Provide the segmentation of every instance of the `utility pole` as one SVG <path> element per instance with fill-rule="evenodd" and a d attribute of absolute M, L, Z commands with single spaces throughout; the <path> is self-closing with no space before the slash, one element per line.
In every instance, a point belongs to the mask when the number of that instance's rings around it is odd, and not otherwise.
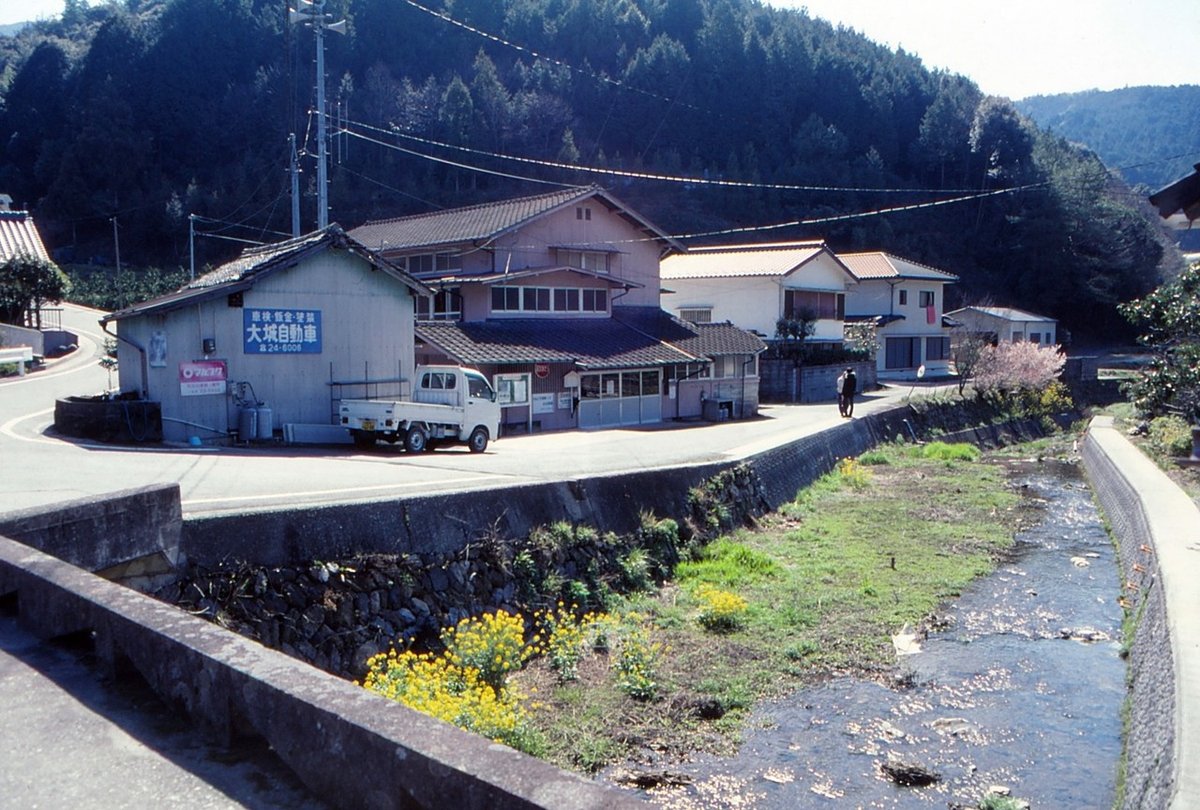
<path fill-rule="evenodd" d="M 189 257 L 190 279 L 195 280 L 195 261 L 194 238 L 195 233 L 194 226 L 196 215 L 193 213 L 188 216 L 189 222 Z"/>
<path fill-rule="evenodd" d="M 300 212 L 298 160 L 295 133 L 289 133 L 290 155 L 290 176 L 292 233 L 293 237 L 300 237 Z"/>
<path fill-rule="evenodd" d="M 318 160 L 317 187 L 318 191 L 317 218 L 317 229 L 323 229 L 328 226 L 327 135 L 326 128 L 324 50 L 324 33 L 326 29 L 342 34 L 346 33 L 346 22 L 329 23 L 324 10 L 324 0 L 318 0 L 314 3 L 307 0 L 300 0 L 298 10 L 289 9 L 289 22 L 309 25 L 314 29 L 316 44 L 316 89 Z"/>
<path fill-rule="evenodd" d="M 119 247 L 118 224 L 117 219 L 114 215 L 111 219 L 113 231 L 116 271 L 119 276 L 121 269 L 121 265 Z"/>

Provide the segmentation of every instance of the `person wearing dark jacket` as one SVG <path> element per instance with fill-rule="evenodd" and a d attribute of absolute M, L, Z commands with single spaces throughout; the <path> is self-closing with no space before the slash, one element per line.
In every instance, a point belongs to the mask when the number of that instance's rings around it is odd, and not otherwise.
<path fill-rule="evenodd" d="M 853 414 L 854 396 L 857 390 L 857 379 L 854 370 L 848 367 L 843 377 L 842 382 L 840 404 L 843 416 L 851 418 Z"/>

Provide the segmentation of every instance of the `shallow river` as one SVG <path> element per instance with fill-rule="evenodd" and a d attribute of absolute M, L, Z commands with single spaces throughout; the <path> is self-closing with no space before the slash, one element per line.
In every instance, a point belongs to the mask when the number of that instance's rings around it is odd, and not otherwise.
<path fill-rule="evenodd" d="M 975 807 L 991 786 L 1003 786 L 1035 808 L 1100 808 L 1112 806 L 1120 747 L 1120 709 L 1124 694 L 1125 665 L 1119 656 L 1120 623 L 1119 580 L 1114 551 L 1078 469 L 1065 463 L 1018 466 L 1015 481 L 1046 502 L 1043 523 L 1019 536 L 1012 557 L 992 575 L 976 582 L 943 611 L 952 624 L 920 642 L 921 651 L 897 659 L 912 686 L 897 689 L 852 679 L 835 680 L 757 709 L 737 758 L 702 757 L 669 770 L 690 777 L 689 786 L 650 794 L 657 805 L 675 808 L 920 808 Z M 895 759 L 939 773 L 941 781 L 926 787 L 901 787 L 885 777 L 880 766 Z"/>

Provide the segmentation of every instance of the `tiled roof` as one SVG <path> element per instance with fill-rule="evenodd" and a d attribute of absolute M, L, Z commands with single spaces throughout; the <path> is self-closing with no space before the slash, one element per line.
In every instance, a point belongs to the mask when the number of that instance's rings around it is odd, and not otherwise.
<path fill-rule="evenodd" d="M 1001 307 L 969 306 L 945 313 L 949 316 L 959 316 L 965 312 L 979 312 L 1002 320 L 1016 322 L 1031 322 L 1056 323 L 1056 319 L 1013 308 Z"/>
<path fill-rule="evenodd" d="M 166 311 L 221 295 L 250 288 L 259 279 L 279 269 L 294 266 L 309 256 L 332 246 L 354 253 L 373 265 L 380 268 L 413 289 L 427 293 L 427 288 L 408 274 L 394 266 L 350 237 L 336 224 L 330 224 L 327 228 L 281 242 L 245 249 L 239 257 L 193 280 L 177 291 L 110 314 L 103 321 L 119 320 L 152 312 Z"/>
<path fill-rule="evenodd" d="M 350 235 L 366 246 L 389 253 L 443 247 L 466 243 L 486 243 L 541 216 L 591 197 L 600 197 L 611 209 L 619 211 L 638 227 L 677 247 L 677 243 L 598 186 L 572 187 L 538 195 L 402 217 L 368 222 L 351 230 Z M 604 246 L 603 250 L 611 250 L 613 246 Z M 595 245 L 589 249 L 601 249 Z"/>
<path fill-rule="evenodd" d="M 663 259 L 660 263 L 660 275 L 663 280 L 682 279 L 762 276 L 785 276 L 823 252 L 831 253 L 823 242 L 798 242 L 772 245 L 736 245 L 689 249 L 686 253 L 674 254 Z"/>
<path fill-rule="evenodd" d="M 462 363 L 472 365 L 518 363 L 572 363 L 587 369 L 622 368 L 691 362 L 697 358 L 612 319 L 555 319 L 519 319 L 476 322 L 419 322 L 415 330 L 417 338 L 431 344 Z"/>
<path fill-rule="evenodd" d="M 683 363 L 726 354 L 750 354 L 762 351 L 766 345 L 756 336 L 728 324 L 690 324 L 654 307 L 621 307 L 611 319 L 504 319 L 479 322 L 419 322 L 416 327 L 416 336 L 465 364 L 481 365 L 492 364 L 572 363 L 583 369 L 625 368 Z"/>
<path fill-rule="evenodd" d="M 860 281 L 868 279 L 917 279 L 950 282 L 959 280 L 956 275 L 883 252 L 866 252 L 862 253 L 839 253 L 838 257 Z"/>
<path fill-rule="evenodd" d="M 20 211 L 0 211 L 0 263 L 19 256 L 30 257 L 48 262 L 52 261 L 43 244 L 32 218 L 28 212 Z"/>
<path fill-rule="evenodd" d="M 695 356 L 708 357 L 736 354 L 753 354 L 766 350 L 766 344 L 756 335 L 726 322 L 720 323 L 693 323 L 681 320 L 656 307 L 621 307 L 614 310 L 614 318 L 642 332 Z"/>

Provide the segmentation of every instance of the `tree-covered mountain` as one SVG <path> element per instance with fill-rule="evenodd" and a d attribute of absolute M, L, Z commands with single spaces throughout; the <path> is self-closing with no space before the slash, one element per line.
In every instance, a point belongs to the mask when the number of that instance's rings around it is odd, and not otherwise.
<path fill-rule="evenodd" d="M 1017 108 L 1043 128 L 1094 150 L 1108 166 L 1119 171 L 1130 185 L 1158 189 L 1192 172 L 1195 163 L 1200 162 L 1200 85 L 1182 85 L 1166 87 L 1135 87 L 1109 91 L 1093 91 L 1026 98 L 1016 103 Z"/>
<path fill-rule="evenodd" d="M 825 238 L 836 250 L 887 250 L 961 275 L 960 299 L 1022 306 L 1058 317 L 1074 329 L 1104 330 L 1121 323 L 1114 305 L 1152 289 L 1171 255 L 1143 200 L 1114 179 L 1096 156 L 1036 127 L 1005 100 L 983 96 L 975 85 L 799 11 L 771 9 L 754 0 L 337 0 L 326 5 L 333 19 L 347 20 L 347 34 L 326 33 L 327 98 L 339 124 L 331 145 L 330 219 L 351 227 L 365 220 L 538 192 L 548 183 L 600 183 L 684 242 Z M 315 221 L 314 34 L 288 23 L 285 0 L 125 0 L 98 8 L 67 0 L 62 20 L 39 22 L 0 42 L 0 189 L 34 211 L 47 242 L 63 256 L 112 258 L 117 244 L 126 264 L 186 265 L 189 215 L 196 215 L 198 265 L 223 259 L 245 239 L 270 240 L 289 230 L 288 133 L 301 143 L 305 230 Z"/>

